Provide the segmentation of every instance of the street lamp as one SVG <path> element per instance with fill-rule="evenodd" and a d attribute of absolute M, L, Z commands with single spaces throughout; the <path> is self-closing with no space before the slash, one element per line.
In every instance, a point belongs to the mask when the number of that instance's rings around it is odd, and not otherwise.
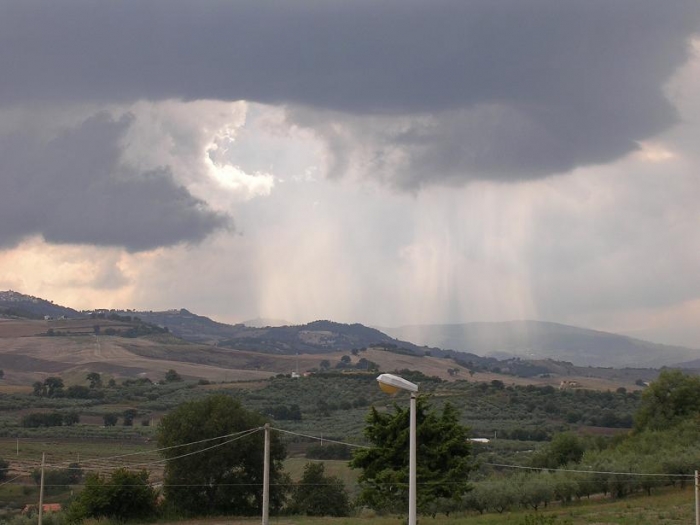
<path fill-rule="evenodd" d="M 394 394 L 400 390 L 404 390 L 410 392 L 410 409 L 409 464 L 409 504 L 408 525 L 416 525 L 416 392 L 419 390 L 417 385 L 401 377 L 391 374 L 381 374 L 377 378 L 380 387 L 385 393 Z"/>

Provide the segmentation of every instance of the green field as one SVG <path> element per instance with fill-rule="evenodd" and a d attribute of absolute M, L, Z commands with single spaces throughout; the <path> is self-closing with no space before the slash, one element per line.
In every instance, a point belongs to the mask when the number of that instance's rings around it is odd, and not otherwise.
<path fill-rule="evenodd" d="M 528 523 L 527 518 L 535 516 L 554 517 L 552 522 L 541 521 L 555 525 L 677 525 L 694 523 L 694 498 L 692 490 L 666 490 L 650 497 L 633 497 L 618 501 L 596 500 L 586 501 L 562 507 L 558 506 L 538 513 L 528 512 L 507 512 L 500 514 L 438 516 L 434 518 L 420 515 L 417 522 L 422 525 L 524 525 Z M 399 525 L 405 523 L 405 517 L 397 516 L 378 516 L 371 512 L 364 512 L 359 516 L 343 518 L 317 517 L 272 517 L 269 523 L 277 525 Z M 239 518 L 219 517 L 197 520 L 188 520 L 169 522 L 175 525 L 246 525 L 261 522 L 259 517 L 243 519 Z"/>

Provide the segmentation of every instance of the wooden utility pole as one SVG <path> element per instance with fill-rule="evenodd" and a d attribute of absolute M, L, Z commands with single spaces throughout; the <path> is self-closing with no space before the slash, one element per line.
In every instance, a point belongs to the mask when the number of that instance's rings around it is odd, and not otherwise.
<path fill-rule="evenodd" d="M 695 484 L 695 509 L 696 525 L 700 525 L 700 479 L 698 470 L 695 470 L 695 474 L 694 478 Z"/>
<path fill-rule="evenodd" d="M 264 426 L 264 461 L 263 484 L 262 507 L 262 525 L 269 525 L 269 482 L 270 460 L 270 426 L 268 422 Z"/>
<path fill-rule="evenodd" d="M 43 511 L 43 506 L 44 484 L 45 459 L 45 451 L 42 455 L 41 471 L 40 480 L 39 506 L 38 513 L 38 525 L 42 525 Z"/>

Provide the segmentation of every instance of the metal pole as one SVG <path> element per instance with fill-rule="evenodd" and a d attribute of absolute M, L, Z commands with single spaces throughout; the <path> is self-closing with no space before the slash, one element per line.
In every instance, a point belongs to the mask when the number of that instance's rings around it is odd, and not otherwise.
<path fill-rule="evenodd" d="M 264 465 L 263 480 L 262 525 L 269 525 L 269 481 L 270 459 L 270 426 L 267 422 L 264 427 Z"/>
<path fill-rule="evenodd" d="M 409 462 L 409 508 L 408 525 L 416 525 L 416 452 L 416 397 L 415 393 L 411 393 L 410 406 L 410 439 Z"/>
<path fill-rule="evenodd" d="M 700 486 L 699 488 L 700 483 L 700 479 L 699 475 L 698 470 L 695 470 L 695 507 L 696 525 L 700 525 L 700 492 L 699 494 Z"/>
<path fill-rule="evenodd" d="M 43 511 L 44 480 L 45 460 L 45 453 L 42 453 L 41 473 L 40 480 L 39 508 L 38 511 L 38 525 L 42 525 Z"/>

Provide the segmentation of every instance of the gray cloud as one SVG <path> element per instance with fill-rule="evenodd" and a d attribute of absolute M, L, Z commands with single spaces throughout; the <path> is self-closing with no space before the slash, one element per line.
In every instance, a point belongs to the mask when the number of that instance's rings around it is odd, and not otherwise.
<path fill-rule="evenodd" d="M 88 0 L 44 1 L 10 0 L 3 3 L 0 19 L 0 104 L 84 101 L 105 102 L 163 98 L 245 100 L 312 108 L 313 118 L 297 109 L 295 122 L 321 121 L 314 128 L 333 148 L 338 174 L 364 156 L 362 165 L 400 187 L 413 188 L 433 182 L 459 183 L 471 179 L 520 180 L 564 172 L 578 166 L 607 162 L 634 150 L 636 142 L 666 129 L 677 117 L 661 89 L 688 54 L 688 37 L 700 27 L 700 5 L 697 1 L 609 0 L 487 0 L 426 2 L 421 0 L 357 1 L 238 2 L 162 0 L 122 3 L 95 3 Z M 346 128 L 348 135 L 340 140 L 330 126 L 360 116 L 362 121 Z M 397 131 L 396 120 L 413 118 L 407 128 Z M 382 139 L 368 150 L 364 136 Z"/>
<path fill-rule="evenodd" d="M 121 164 L 121 141 L 132 120 L 128 115 L 116 121 L 104 112 L 90 118 L 78 127 L 64 130 L 46 143 L 32 135 L 18 132 L 0 138 L 0 246 L 13 246 L 27 236 L 41 234 L 48 242 L 123 246 L 132 252 L 185 242 L 197 242 L 215 230 L 232 226 L 229 218 L 212 210 L 177 183 L 167 168 L 138 172 Z"/>

